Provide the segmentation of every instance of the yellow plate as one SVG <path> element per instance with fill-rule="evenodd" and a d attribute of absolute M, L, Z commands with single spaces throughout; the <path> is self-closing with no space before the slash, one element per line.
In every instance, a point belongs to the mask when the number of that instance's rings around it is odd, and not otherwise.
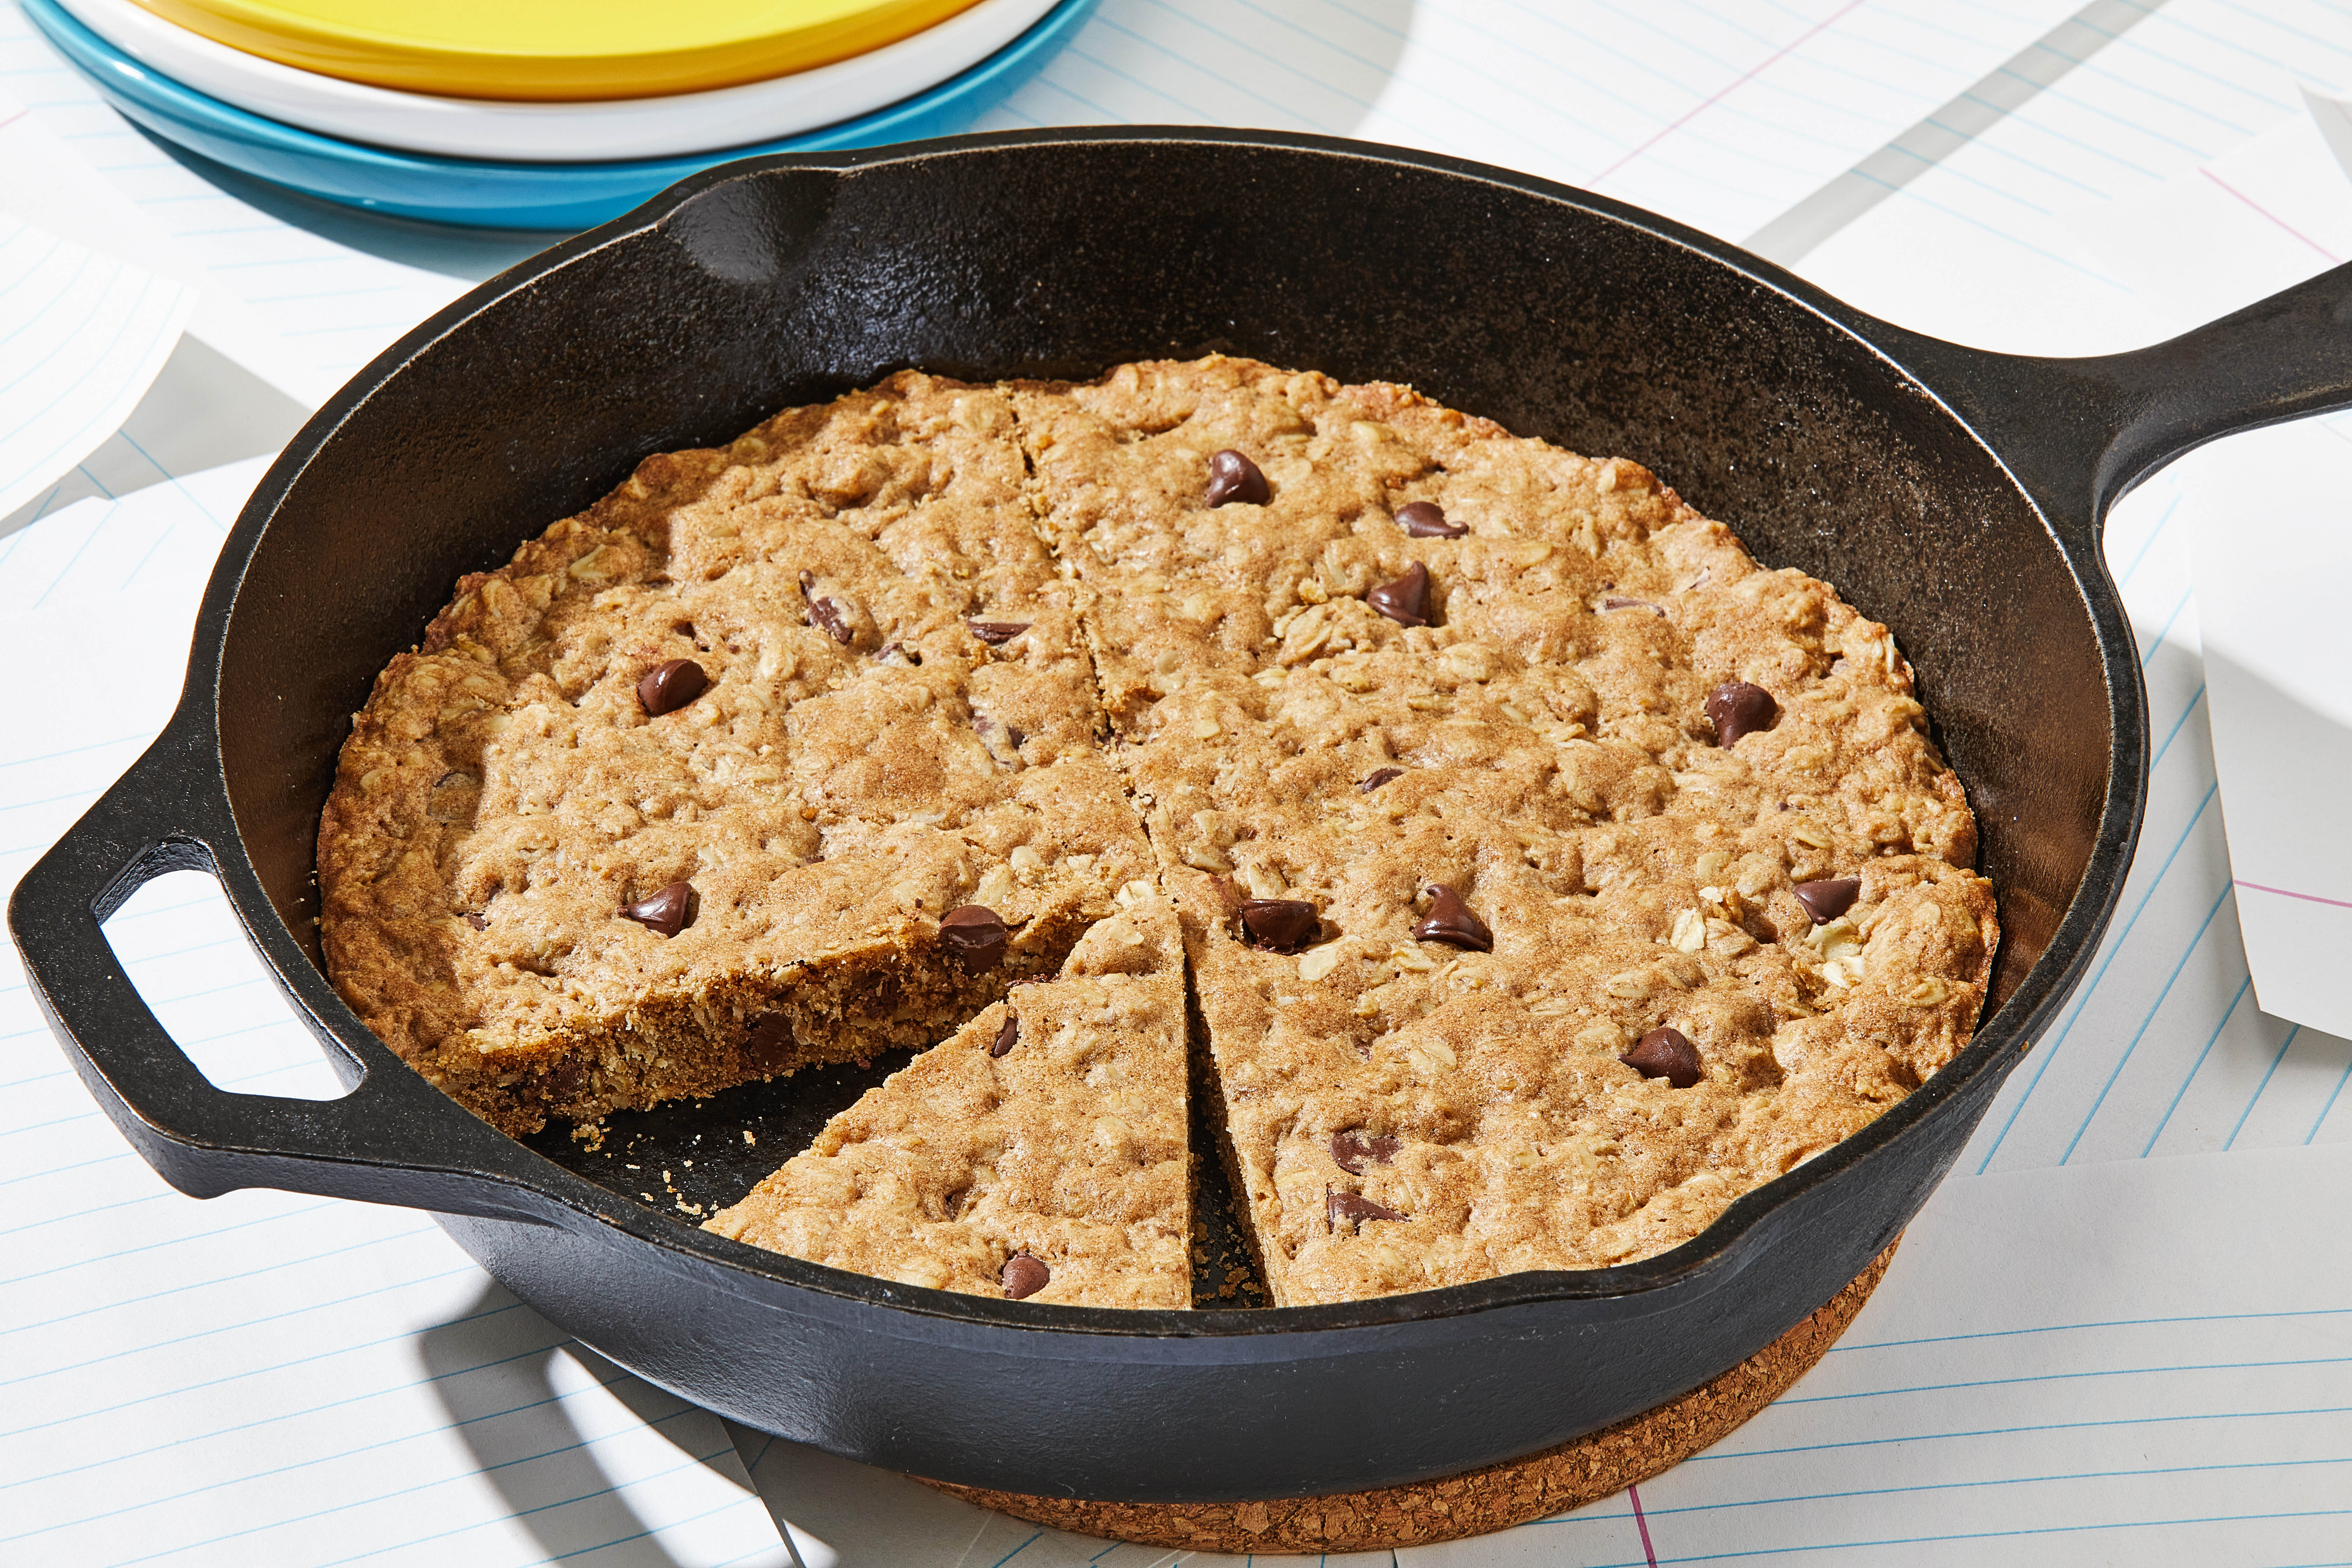
<path fill-rule="evenodd" d="M 449 96 L 534 100 L 613 100 L 691 92 L 771 79 L 862 54 L 910 36 L 969 7 L 972 0 L 137 0 L 154 15 L 205 37 L 286 65 L 385 88 Z"/>

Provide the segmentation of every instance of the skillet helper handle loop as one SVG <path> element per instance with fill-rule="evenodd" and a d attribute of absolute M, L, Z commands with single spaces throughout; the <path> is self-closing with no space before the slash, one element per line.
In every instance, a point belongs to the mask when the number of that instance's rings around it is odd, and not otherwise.
<path fill-rule="evenodd" d="M 403 1068 L 372 1070 L 337 1044 L 328 1047 L 340 1077 L 357 1085 L 341 1099 L 323 1101 L 230 1092 L 215 1088 L 172 1038 L 137 992 L 100 927 L 145 882 L 179 868 L 218 873 L 213 843 L 236 831 L 203 748 L 170 731 L 24 876 L 8 905 L 8 925 L 43 1016 L 93 1098 L 139 1154 L 172 1185 L 196 1197 L 261 1186 L 503 1218 L 524 1218 L 507 1186 L 459 1170 L 417 1168 L 415 1152 L 448 1142 L 446 1129 L 431 1125 L 438 1092 Z"/>

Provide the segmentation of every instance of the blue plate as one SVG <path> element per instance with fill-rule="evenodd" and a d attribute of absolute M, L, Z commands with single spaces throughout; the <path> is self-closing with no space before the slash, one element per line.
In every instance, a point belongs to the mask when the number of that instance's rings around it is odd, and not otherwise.
<path fill-rule="evenodd" d="M 340 204 L 404 216 L 467 226 L 572 230 L 597 225 L 634 207 L 685 176 L 717 163 L 749 155 L 867 146 L 958 133 L 1024 82 L 1051 58 L 1091 12 L 1098 0 L 1066 0 L 999 52 L 921 93 L 871 113 L 791 137 L 688 155 L 634 162 L 555 164 L 463 160 L 389 150 L 299 129 L 234 107 L 151 69 L 97 37 L 50 0 L 19 0 L 27 17 L 112 106 L 153 134 L 245 174 Z"/>

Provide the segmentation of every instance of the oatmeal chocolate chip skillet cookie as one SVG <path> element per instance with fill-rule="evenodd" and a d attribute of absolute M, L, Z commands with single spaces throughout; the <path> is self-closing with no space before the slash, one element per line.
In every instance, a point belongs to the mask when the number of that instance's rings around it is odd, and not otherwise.
<path fill-rule="evenodd" d="M 783 412 L 725 448 L 653 456 L 618 490 L 478 576 L 380 677 L 344 750 L 319 843 L 326 954 L 337 987 L 379 1037 L 444 1090 L 510 1133 L 937 1040 L 709 1227 L 841 1268 L 952 1289 L 1099 1305 L 1182 1306 L 1189 1297 L 1185 993 L 1213 1076 L 1219 1149 L 1276 1303 L 1329 1301 L 1652 1256 L 1699 1233 L 1735 1198 L 1864 1126 L 1959 1050 L 1981 1006 L 1998 929 L 1963 791 L 1935 749 L 1890 635 L 1797 571 L 1769 571 L 1634 463 L 1578 457 L 1411 393 L 1220 358 L 1120 366 L 1096 383 L 969 385 L 910 372 L 827 405 Z"/>

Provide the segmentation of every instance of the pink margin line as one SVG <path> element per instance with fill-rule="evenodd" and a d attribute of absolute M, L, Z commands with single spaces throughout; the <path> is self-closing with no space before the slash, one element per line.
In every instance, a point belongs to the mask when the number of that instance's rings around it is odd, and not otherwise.
<path fill-rule="evenodd" d="M 2344 258 L 2336 256 L 2216 175 L 2209 169 L 2200 169 L 2200 174 L 2260 216 L 2326 258 L 2332 263 L 2341 264 Z"/>
<path fill-rule="evenodd" d="M 1636 1487 L 1628 1485 L 1627 1494 L 1630 1499 L 1649 1568 L 1658 1568 L 1658 1561 L 1655 1555 Z"/>
<path fill-rule="evenodd" d="M 4 127 L 14 122 L 29 112 L 29 108 L 20 108 L 13 113 L 0 116 L 0 127 Z"/>
<path fill-rule="evenodd" d="M 1683 114 L 1584 183 L 1594 187 L 1711 107 L 1863 5 L 1863 0 L 1851 2 Z"/>
<path fill-rule="evenodd" d="M 2334 899 L 2253 883 L 2242 879 L 2232 879 L 2236 887 L 2339 908 L 2352 909 L 2352 901 Z"/>

